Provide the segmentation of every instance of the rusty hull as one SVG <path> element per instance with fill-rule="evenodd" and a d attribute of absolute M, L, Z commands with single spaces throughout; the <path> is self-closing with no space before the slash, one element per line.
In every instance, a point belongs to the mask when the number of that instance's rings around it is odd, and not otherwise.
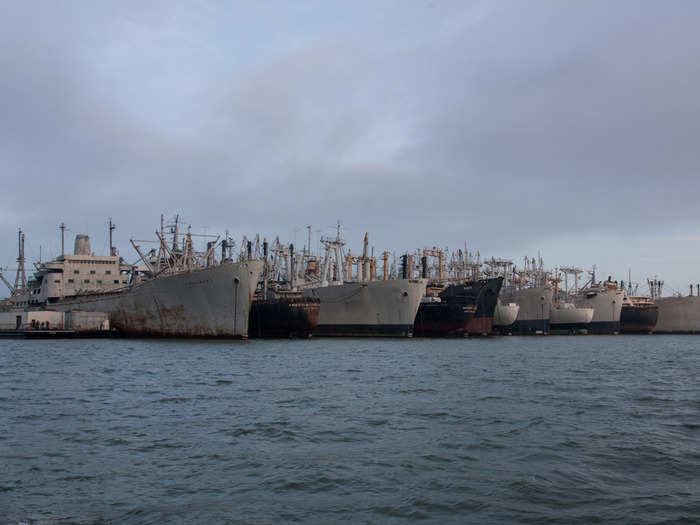
<path fill-rule="evenodd" d="M 58 301 L 49 306 L 58 310 L 76 310 L 101 311 L 109 314 L 111 326 L 128 336 L 203 337 L 248 338 L 248 320 L 252 298 L 262 270 L 263 262 L 252 260 L 235 263 L 228 263 L 160 277 L 137 284 L 122 291 L 103 294 L 92 294 Z"/>

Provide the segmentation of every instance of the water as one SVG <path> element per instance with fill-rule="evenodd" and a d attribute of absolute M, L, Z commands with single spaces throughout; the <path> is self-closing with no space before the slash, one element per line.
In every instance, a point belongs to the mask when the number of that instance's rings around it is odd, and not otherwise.
<path fill-rule="evenodd" d="M 444 523 L 489 523 L 694 522 L 700 518 L 700 339 L 692 336 L 551 337 L 477 340 L 369 340 L 251 341 L 247 343 L 150 340 L 0 341 L 0 523 L 256 523 L 309 522 L 403 523 L 415 520 Z"/>

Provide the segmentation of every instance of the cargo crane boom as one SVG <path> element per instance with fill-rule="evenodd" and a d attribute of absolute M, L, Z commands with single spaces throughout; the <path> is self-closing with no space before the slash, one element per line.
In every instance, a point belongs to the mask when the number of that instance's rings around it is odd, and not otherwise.
<path fill-rule="evenodd" d="M 17 293 L 15 289 L 7 278 L 3 275 L 2 271 L 0 271 L 0 279 L 8 288 L 13 296 Z"/>

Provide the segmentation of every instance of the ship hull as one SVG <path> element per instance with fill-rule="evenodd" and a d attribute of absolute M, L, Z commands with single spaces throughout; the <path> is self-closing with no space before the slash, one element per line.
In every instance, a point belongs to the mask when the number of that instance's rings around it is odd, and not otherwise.
<path fill-rule="evenodd" d="M 250 313 L 248 334 L 250 338 L 273 338 L 310 337 L 317 328 L 319 319 L 320 304 L 318 299 L 307 297 L 280 297 L 269 299 L 255 299 L 252 304 Z"/>
<path fill-rule="evenodd" d="M 614 335 L 619 334 L 620 330 L 620 323 L 613 321 L 599 321 L 595 322 L 590 322 L 590 333 L 600 335 Z"/>
<path fill-rule="evenodd" d="M 322 336 L 382 336 L 409 337 L 413 335 L 413 326 L 417 311 L 427 283 L 426 279 L 399 279 L 363 282 L 353 282 L 310 289 L 310 295 L 320 300 L 319 323 L 315 334 Z"/>
<path fill-rule="evenodd" d="M 497 332 L 508 332 L 517 318 L 519 307 L 516 303 L 504 303 L 498 298 L 494 314 L 493 329 Z"/>
<path fill-rule="evenodd" d="M 501 299 L 504 303 L 516 303 L 519 307 L 517 316 L 514 323 L 508 327 L 500 326 L 499 330 L 514 334 L 526 335 L 545 334 L 549 332 L 550 324 L 550 310 L 552 301 L 553 291 L 549 286 L 541 286 L 539 287 L 528 288 L 502 294 Z"/>
<path fill-rule="evenodd" d="M 624 295 L 623 291 L 615 290 L 596 290 L 585 292 L 577 299 L 576 305 L 581 308 L 594 308 L 594 313 L 590 325 L 590 332 L 594 334 L 616 334 L 620 332 L 620 318 Z"/>
<path fill-rule="evenodd" d="M 550 314 L 550 331 L 553 333 L 586 333 L 591 330 L 590 324 L 593 318 L 594 312 L 593 308 L 576 308 L 573 304 L 567 303 L 561 303 L 558 305 L 553 305 Z"/>
<path fill-rule="evenodd" d="M 421 303 L 418 310 L 413 330 L 413 335 L 417 337 L 434 337 L 457 336 L 464 336 L 468 335 L 468 326 L 474 316 L 476 309 L 476 304 L 462 305 L 453 302 L 451 303 Z"/>
<path fill-rule="evenodd" d="M 470 281 L 460 285 L 450 285 L 439 294 L 440 302 L 422 302 L 419 307 L 414 325 L 414 336 L 429 337 L 480 335 L 488 335 L 493 330 L 493 320 L 499 292 L 502 284 L 502 278 L 495 278 L 476 281 Z"/>
<path fill-rule="evenodd" d="M 623 305 L 621 312 L 620 325 L 620 332 L 626 334 L 649 334 L 653 332 L 658 320 L 658 306 L 651 304 L 644 305 Z"/>
<path fill-rule="evenodd" d="M 653 299 L 658 309 L 658 316 L 657 323 L 654 330 L 655 333 L 700 333 L 700 297 L 694 296 L 689 296 L 685 297 L 664 297 Z"/>
<path fill-rule="evenodd" d="M 112 327 L 127 336 L 204 337 L 246 338 L 248 334 L 248 320 L 252 297 L 262 270 L 262 261 L 246 261 L 238 263 L 228 263 L 201 269 L 164 276 L 142 282 L 121 291 L 64 298 L 48 304 L 47 308 L 63 311 L 75 310 L 107 312 Z"/>

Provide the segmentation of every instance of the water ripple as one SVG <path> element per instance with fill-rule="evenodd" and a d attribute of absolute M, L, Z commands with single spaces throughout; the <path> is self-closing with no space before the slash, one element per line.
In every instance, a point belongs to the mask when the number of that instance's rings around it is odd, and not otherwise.
<path fill-rule="evenodd" d="M 661 336 L 657 337 L 495 338 L 487 340 L 331 340 L 223 342 L 161 340 L 0 341 L 0 412 L 8 423 L 0 434 L 0 524 L 101 524 L 337 522 L 402 523 L 415 520 L 444 523 L 695 523 L 699 519 L 700 425 L 700 338 Z"/>

